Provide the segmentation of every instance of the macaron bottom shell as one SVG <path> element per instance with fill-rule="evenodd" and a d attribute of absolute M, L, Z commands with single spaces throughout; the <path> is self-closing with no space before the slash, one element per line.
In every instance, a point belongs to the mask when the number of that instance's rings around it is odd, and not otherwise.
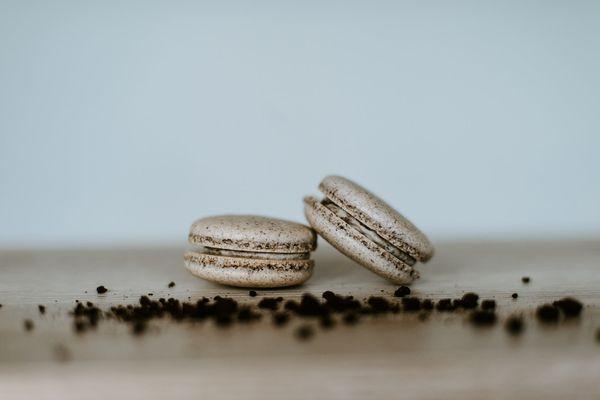
<path fill-rule="evenodd" d="M 372 271 L 396 284 L 409 284 L 419 277 L 418 272 L 409 265 L 399 259 L 374 242 L 355 228 L 343 220 L 322 204 L 317 198 L 310 196 L 304 199 L 306 217 L 313 229 L 338 250 L 350 258 Z"/>
<path fill-rule="evenodd" d="M 231 257 L 207 254 L 191 251 L 184 253 L 185 266 L 193 275 L 212 282 L 230 286 L 249 288 L 270 288 L 294 286 L 304 283 L 312 276 L 314 264 L 313 260 L 302 259 L 294 260 L 274 260 L 253 258 Z"/>

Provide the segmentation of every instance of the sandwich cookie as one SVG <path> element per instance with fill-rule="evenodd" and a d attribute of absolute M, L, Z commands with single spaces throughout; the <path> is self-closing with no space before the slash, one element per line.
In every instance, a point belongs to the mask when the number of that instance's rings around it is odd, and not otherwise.
<path fill-rule="evenodd" d="M 338 176 L 328 176 L 319 184 L 319 190 L 326 196 L 321 200 L 311 196 L 304 198 L 306 218 L 315 231 L 342 253 L 379 275 L 397 284 L 407 284 L 418 278 L 420 274 L 413 268 L 417 261 L 426 262 L 431 258 L 434 252 L 433 246 L 425 235 L 408 220 L 381 199 L 351 180 Z"/>
<path fill-rule="evenodd" d="M 238 215 L 226 215 L 199 219 L 192 224 L 188 238 L 194 249 L 184 254 L 186 268 L 193 274 L 206 280 L 222 284 L 241 287 L 281 287 L 297 285 L 306 281 L 312 274 L 314 263 L 310 258 L 310 252 L 316 248 L 316 236 L 313 230 L 301 224 L 283 220 L 258 216 Z"/>

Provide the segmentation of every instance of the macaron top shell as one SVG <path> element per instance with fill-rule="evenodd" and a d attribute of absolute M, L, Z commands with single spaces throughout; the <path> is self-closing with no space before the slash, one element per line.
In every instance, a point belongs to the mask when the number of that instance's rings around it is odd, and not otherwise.
<path fill-rule="evenodd" d="M 189 240 L 191 244 L 222 249 L 253 252 L 280 253 L 303 253 L 313 251 L 316 246 L 316 236 L 313 230 L 304 225 L 289 221 L 273 218 L 249 215 L 224 215 L 204 218 L 195 221 L 190 228 Z"/>
<path fill-rule="evenodd" d="M 434 250 L 432 245 L 426 236 L 406 218 L 381 199 L 353 181 L 340 176 L 328 176 L 319 184 L 319 190 L 328 198 L 349 214 L 392 244 L 421 262 L 425 262 L 433 256 Z"/>

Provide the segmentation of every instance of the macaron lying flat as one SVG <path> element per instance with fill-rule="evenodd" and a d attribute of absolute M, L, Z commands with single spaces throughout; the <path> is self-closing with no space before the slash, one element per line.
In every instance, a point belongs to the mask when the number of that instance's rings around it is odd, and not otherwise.
<path fill-rule="evenodd" d="M 246 215 L 226 215 L 199 219 L 192 224 L 188 238 L 194 249 L 185 253 L 184 258 L 187 269 L 193 274 L 209 281 L 232 286 L 245 287 L 280 287 L 297 285 L 306 281 L 312 274 L 314 263 L 310 258 L 310 252 L 316 248 L 316 236 L 313 230 L 304 225 L 279 219 Z"/>
<path fill-rule="evenodd" d="M 408 220 L 384 201 L 353 181 L 339 176 L 328 176 L 318 185 L 325 198 L 321 200 L 311 196 L 304 198 L 306 218 L 315 231 L 342 253 L 379 275 L 397 284 L 407 284 L 420 277 L 414 266 L 418 261 L 425 262 L 432 257 L 434 249 L 427 237 Z"/>

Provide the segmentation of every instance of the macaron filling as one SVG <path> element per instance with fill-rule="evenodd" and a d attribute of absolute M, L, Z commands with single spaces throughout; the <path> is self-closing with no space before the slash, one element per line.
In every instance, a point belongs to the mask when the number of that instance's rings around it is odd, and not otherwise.
<path fill-rule="evenodd" d="M 203 254 L 216 255 L 214 256 L 233 257 L 272 260 L 307 260 L 311 257 L 309 252 L 302 253 L 278 253 L 256 252 L 243 251 L 224 249 L 213 248 L 213 247 L 200 246 L 195 250 Z"/>
<path fill-rule="evenodd" d="M 337 216 L 356 229 L 372 241 L 397 258 L 412 267 L 416 263 L 416 259 L 394 246 L 374 231 L 366 226 L 361 222 L 348 213 L 328 198 L 324 198 L 321 202 L 322 205 L 326 207 Z"/>

